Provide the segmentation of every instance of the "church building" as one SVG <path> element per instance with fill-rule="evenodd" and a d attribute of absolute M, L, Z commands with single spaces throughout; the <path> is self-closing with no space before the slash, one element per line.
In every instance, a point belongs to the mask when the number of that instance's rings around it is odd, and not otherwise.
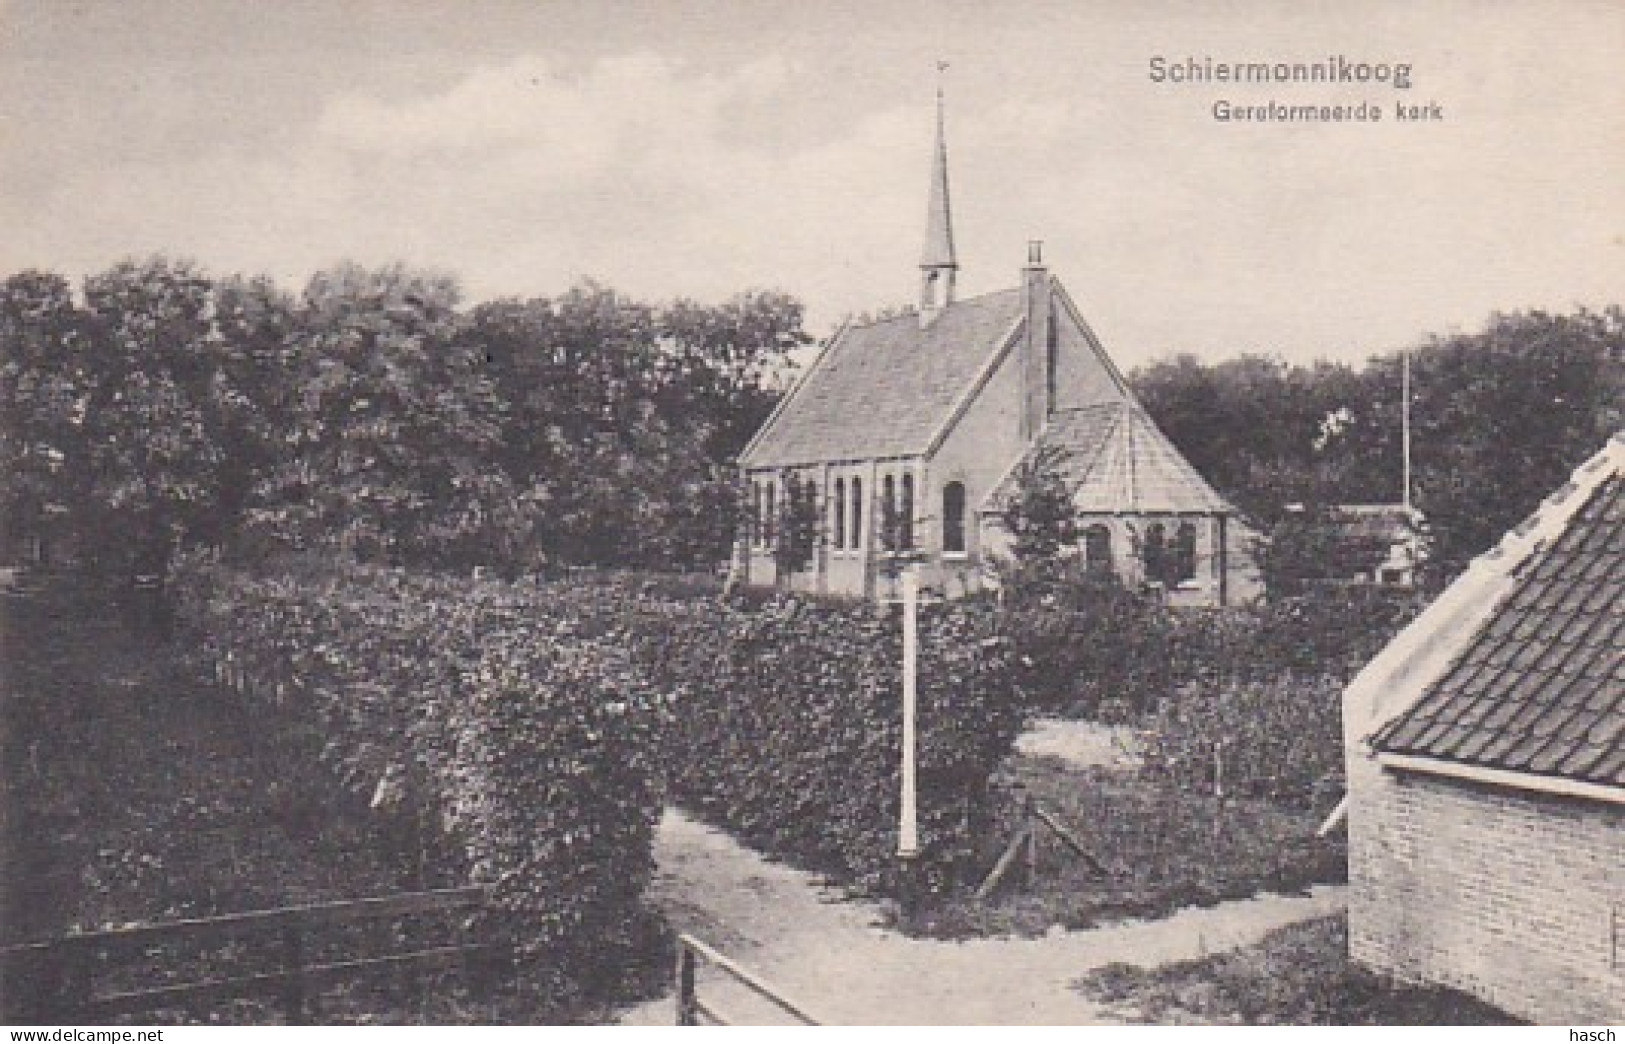
<path fill-rule="evenodd" d="M 917 313 L 842 326 L 741 454 L 749 511 L 735 562 L 736 578 L 747 584 L 884 599 L 902 568 L 915 569 L 924 583 L 952 597 L 988 584 L 991 561 L 1009 546 L 1000 518 L 1024 465 L 1042 455 L 1066 479 L 1085 535 L 1078 551 L 1090 566 L 1136 587 L 1155 584 L 1176 604 L 1226 605 L 1255 596 L 1259 586 L 1235 512 L 1203 479 L 1147 416 L 1066 290 L 1044 265 L 1040 243 L 1032 242 L 1015 287 L 966 299 L 955 297 L 957 262 L 952 229 L 942 103 L 940 90 Z"/>

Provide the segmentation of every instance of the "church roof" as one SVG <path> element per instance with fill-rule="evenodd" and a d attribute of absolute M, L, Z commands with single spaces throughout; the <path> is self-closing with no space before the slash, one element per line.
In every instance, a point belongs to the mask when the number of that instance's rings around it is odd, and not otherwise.
<path fill-rule="evenodd" d="M 1139 406 L 1129 399 L 1056 412 L 1022 462 L 1031 462 L 1039 453 L 1059 451 L 1056 466 L 1067 485 L 1080 512 L 1096 514 L 1135 513 L 1229 513 L 1233 510 L 1186 460 Z M 986 511 L 998 511 L 1014 493 L 1020 463 L 991 492 L 983 505 Z"/>
<path fill-rule="evenodd" d="M 923 455 L 960 400 L 966 394 L 992 357 L 1006 344 L 1023 312 L 1019 288 L 949 303 L 924 329 L 914 314 L 848 327 L 840 332 L 741 457 L 746 467 L 783 466 L 835 461 Z"/>
<path fill-rule="evenodd" d="M 1624 432 L 1581 472 L 1609 469 L 1595 485 L 1561 494 L 1579 501 L 1576 511 L 1514 568 L 1515 584 L 1506 598 L 1469 634 L 1454 661 L 1415 703 L 1376 733 L 1371 742 L 1378 751 L 1431 758 L 1498 770 L 1625 788 L 1625 436 Z M 1553 510 L 1551 501 L 1525 526 L 1538 526 L 1542 512 Z"/>

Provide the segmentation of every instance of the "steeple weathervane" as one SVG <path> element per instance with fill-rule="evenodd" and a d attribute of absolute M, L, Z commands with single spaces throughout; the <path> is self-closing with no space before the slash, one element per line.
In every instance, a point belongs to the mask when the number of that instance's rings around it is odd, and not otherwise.
<path fill-rule="evenodd" d="M 930 185 L 926 232 L 920 267 L 922 271 L 920 309 L 922 323 L 929 322 L 935 315 L 952 302 L 957 265 L 953 243 L 948 180 L 942 75 L 948 67 L 947 61 L 937 61 L 938 81 L 936 96 L 937 128 Z"/>

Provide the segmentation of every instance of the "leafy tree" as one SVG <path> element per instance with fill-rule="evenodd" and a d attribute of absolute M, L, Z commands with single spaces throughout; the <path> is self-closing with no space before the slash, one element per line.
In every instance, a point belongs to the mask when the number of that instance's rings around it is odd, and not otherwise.
<path fill-rule="evenodd" d="M 214 283 L 192 264 L 155 258 L 146 262 L 124 262 L 85 281 L 87 324 L 82 367 L 85 376 L 83 422 L 91 481 L 86 518 L 90 541 L 116 570 L 163 576 L 177 547 L 213 530 L 226 456 L 224 432 L 243 400 L 231 386 L 224 360 L 229 351 L 215 323 Z"/>
<path fill-rule="evenodd" d="M 857 313 L 850 317 L 850 322 L 855 325 L 867 325 L 889 321 L 893 319 L 918 316 L 919 310 L 917 305 L 908 303 L 884 305 L 871 310 Z"/>
<path fill-rule="evenodd" d="M 283 459 L 295 435 L 297 387 L 293 380 L 298 345 L 299 319 L 296 300 L 267 277 L 230 276 L 216 281 L 214 289 L 214 334 L 219 372 L 214 398 L 219 411 L 219 429 L 224 453 L 217 491 L 217 509 L 203 538 L 234 551 L 242 550 L 243 526 L 260 480 Z"/>
<path fill-rule="evenodd" d="M 1011 540 L 1011 552 L 1016 568 L 1023 571 L 1059 561 L 1063 553 L 1075 550 L 1081 533 L 1074 504 L 1063 470 L 1067 455 L 1060 447 L 1046 446 L 1018 464 L 1014 474 L 1014 492 L 1000 512 L 1000 521 Z"/>
<path fill-rule="evenodd" d="M 507 410 L 499 457 L 510 480 L 522 494 L 522 533 L 543 556 L 587 564 L 634 558 L 648 519 L 654 514 L 649 499 L 662 488 L 650 473 L 672 439 L 653 405 L 657 358 L 653 310 L 613 290 L 588 282 L 555 300 L 501 301 L 477 307 L 469 318 L 468 335 L 483 355 L 497 394 Z"/>
<path fill-rule="evenodd" d="M 555 300 L 502 301 L 480 306 L 470 315 L 469 334 L 482 349 L 509 411 L 503 465 L 529 506 L 529 538 L 550 557 L 570 562 L 668 567 L 708 566 L 726 558 L 740 515 L 733 460 L 777 401 L 779 379 L 789 353 L 806 342 L 800 303 L 779 292 L 748 292 L 712 308 L 685 299 L 657 309 L 589 281 Z"/>
<path fill-rule="evenodd" d="M 1526 516 L 1569 477 L 1570 472 L 1625 425 L 1625 314 L 1616 310 L 1559 317 L 1538 312 L 1494 317 L 1484 332 L 1434 341 L 1416 354 L 1413 383 L 1416 399 L 1413 409 L 1417 504 L 1427 517 L 1434 536 L 1433 565 L 1444 577 L 1455 573 Z"/>
<path fill-rule="evenodd" d="M 26 536 L 45 539 L 63 527 L 52 517 L 84 510 L 90 473 L 87 444 L 83 430 L 83 406 L 87 377 L 82 364 L 86 324 L 66 280 L 54 274 L 30 271 L 14 275 L 0 285 L 0 493 L 5 513 L 0 522 L 8 551 L 15 553 Z"/>
<path fill-rule="evenodd" d="M 457 287 L 451 278 L 395 266 L 376 270 L 346 265 L 314 276 L 305 291 L 293 345 L 287 458 L 265 476 L 256 492 L 255 526 L 295 546 L 328 546 L 364 561 L 450 563 L 483 560 L 509 523 L 516 499 L 505 475 L 489 466 L 502 434 L 502 405 L 478 355 L 461 336 Z"/>
<path fill-rule="evenodd" d="M 1412 352 L 1413 498 L 1427 517 L 1433 538 L 1431 566 L 1435 581 L 1446 580 L 1526 515 L 1625 422 L 1625 320 L 1617 307 L 1601 313 L 1497 315 L 1482 332 L 1430 339 Z M 1289 506 L 1301 506 L 1309 518 L 1331 505 L 1401 501 L 1401 356 L 1390 354 L 1374 358 L 1359 370 L 1326 363 L 1292 367 L 1268 358 L 1250 357 L 1209 366 L 1185 356 L 1136 373 L 1134 388 L 1159 426 L 1223 495 L 1266 526 L 1287 520 Z M 1289 545 L 1312 534 L 1287 526 Z"/>
<path fill-rule="evenodd" d="M 191 264 L 158 259 L 120 264 L 85 281 L 83 308 L 61 277 L 25 271 L 0 286 L 0 509 L 9 543 L 51 525 L 119 571 L 163 574 L 176 548 L 200 543 L 251 556 L 316 546 L 364 560 L 449 565 L 484 563 L 524 568 L 551 561 L 685 568 L 726 558 L 740 513 L 734 458 L 776 403 L 792 351 L 807 343 L 800 304 L 783 293 L 753 290 L 712 307 L 685 300 L 658 308 L 588 282 L 555 299 L 494 301 L 462 314 L 455 281 L 434 273 L 343 265 L 315 276 L 297 299 L 264 278 L 211 278 Z"/>
<path fill-rule="evenodd" d="M 779 390 L 790 353 L 812 341 L 803 328 L 804 309 L 800 302 L 783 292 L 758 290 L 740 294 L 712 308 L 681 298 L 661 310 L 656 321 L 662 345 L 661 402 L 663 412 L 700 427 L 705 434 L 704 448 L 708 458 L 722 463 L 731 460 L 748 442 L 779 400 Z"/>
<path fill-rule="evenodd" d="M 820 514 L 816 500 L 816 486 L 810 478 L 804 482 L 790 475 L 784 486 L 784 495 L 779 506 L 779 517 L 773 551 L 778 575 L 783 577 L 810 569 L 819 543 Z"/>

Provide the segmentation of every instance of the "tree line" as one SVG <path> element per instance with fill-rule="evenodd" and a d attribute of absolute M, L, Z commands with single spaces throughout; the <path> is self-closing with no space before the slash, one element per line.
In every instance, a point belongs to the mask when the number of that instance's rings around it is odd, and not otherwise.
<path fill-rule="evenodd" d="M 1412 502 L 1424 514 L 1431 542 L 1430 571 L 1435 582 L 1447 579 L 1490 546 L 1568 479 L 1570 472 L 1625 427 L 1625 313 L 1616 308 L 1563 315 L 1535 312 L 1495 315 L 1481 332 L 1430 337 L 1411 350 Z M 1264 529 L 1284 538 L 1300 518 L 1321 518 L 1334 505 L 1402 501 L 1402 354 L 1395 352 L 1373 357 L 1360 367 L 1329 363 L 1289 365 L 1279 359 L 1255 354 L 1211 365 L 1185 355 L 1137 371 L 1130 380 L 1158 425 L 1220 492 Z M 1308 539 L 1297 546 L 1307 556 L 1337 553 L 1327 542 Z"/>
<path fill-rule="evenodd" d="M 566 564 L 677 568 L 707 566 L 726 559 L 738 508 L 732 459 L 772 408 L 788 352 L 808 342 L 799 301 L 777 291 L 750 291 L 711 306 L 686 299 L 652 305 L 587 281 L 554 298 L 500 299 L 465 307 L 456 280 L 434 272 L 344 264 L 315 275 L 297 295 L 264 277 L 213 277 L 190 263 L 157 258 L 121 263 L 85 279 L 78 292 L 58 274 L 26 270 L 0 283 L 0 496 L 7 555 L 16 558 L 25 543 L 117 574 L 162 576 L 179 549 L 203 545 L 243 559 L 301 551 L 339 553 L 358 561 L 443 567 L 486 565 L 514 571 Z"/>
<path fill-rule="evenodd" d="M 708 568 L 726 560 L 742 508 L 733 460 L 778 400 L 792 351 L 808 342 L 801 303 L 781 291 L 747 291 L 719 304 L 641 301 L 588 281 L 552 298 L 500 299 L 467 306 L 453 277 L 401 267 L 334 266 L 293 294 L 266 277 L 212 276 L 190 263 L 155 258 L 118 264 L 73 286 L 61 275 L 27 270 L 0 282 L 0 527 L 7 557 L 17 558 L 28 541 L 114 572 L 163 576 L 176 550 L 202 544 L 248 560 L 293 551 L 337 552 L 362 562 L 522 571 L 564 564 L 670 569 Z M 1516 523 L 1625 423 L 1625 315 L 1618 310 L 1496 315 L 1482 332 L 1431 338 L 1412 350 L 1413 501 L 1429 519 L 1435 576 L 1447 578 Z M 1401 356 L 1390 352 L 1357 367 L 1250 355 L 1210 365 L 1185 355 L 1139 370 L 1130 380 L 1157 424 L 1217 489 L 1284 547 L 1294 522 L 1332 505 L 1401 499 Z M 1314 540 L 1296 545 L 1308 558 L 1332 553 Z"/>

